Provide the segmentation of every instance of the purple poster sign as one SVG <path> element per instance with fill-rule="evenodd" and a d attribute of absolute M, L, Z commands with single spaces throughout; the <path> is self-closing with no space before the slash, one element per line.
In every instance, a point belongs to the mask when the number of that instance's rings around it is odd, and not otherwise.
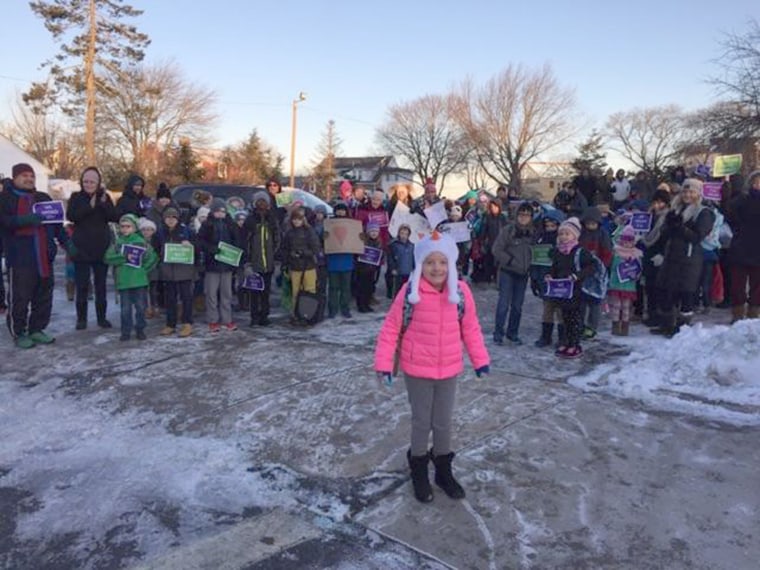
<path fill-rule="evenodd" d="M 152 199 L 148 197 L 143 197 L 139 202 L 139 206 L 142 211 L 146 212 L 151 208 L 152 204 Z"/>
<path fill-rule="evenodd" d="M 710 176 L 711 172 L 711 168 L 709 165 L 701 164 L 702 163 L 698 164 L 695 170 L 695 174 L 704 178 L 706 178 Z"/>
<path fill-rule="evenodd" d="M 241 287 L 249 290 L 256 291 L 265 291 L 265 285 L 263 277 L 258 273 L 253 273 L 247 276 L 241 285 Z"/>
<path fill-rule="evenodd" d="M 382 249 L 368 246 L 365 246 L 364 253 L 357 258 L 359 262 L 377 266 L 381 265 L 382 257 Z"/>
<path fill-rule="evenodd" d="M 142 264 L 142 260 L 146 250 L 146 248 L 144 247 L 125 244 L 122 247 L 122 253 L 125 257 L 127 266 L 139 268 Z"/>
<path fill-rule="evenodd" d="M 464 218 L 471 225 L 474 223 L 477 217 L 478 213 L 477 214 L 477 209 L 473 207 L 468 210 Z"/>
<path fill-rule="evenodd" d="M 389 221 L 387 212 L 383 211 L 377 211 L 373 212 L 369 212 L 367 216 L 367 223 L 376 223 L 380 228 L 388 227 Z"/>
<path fill-rule="evenodd" d="M 574 283 L 572 279 L 551 279 L 546 282 L 547 287 L 546 290 L 546 296 L 548 297 L 560 299 L 571 299 L 573 295 Z"/>
<path fill-rule="evenodd" d="M 712 200 L 710 201 L 720 202 L 722 199 L 722 182 L 705 182 L 703 185 L 702 197 L 706 200 Z"/>
<path fill-rule="evenodd" d="M 617 275 L 620 282 L 624 283 L 638 280 L 642 272 L 642 267 L 640 261 L 634 258 L 631 258 L 620 262 L 617 267 Z"/>
<path fill-rule="evenodd" d="M 652 214 L 648 212 L 633 212 L 630 219 L 630 223 L 635 232 L 649 232 L 651 228 L 652 222 Z"/>
<path fill-rule="evenodd" d="M 32 211 L 43 218 L 42 223 L 45 224 L 54 224 L 63 223 L 64 217 L 64 212 L 63 203 L 60 201 L 48 201 L 33 204 Z"/>

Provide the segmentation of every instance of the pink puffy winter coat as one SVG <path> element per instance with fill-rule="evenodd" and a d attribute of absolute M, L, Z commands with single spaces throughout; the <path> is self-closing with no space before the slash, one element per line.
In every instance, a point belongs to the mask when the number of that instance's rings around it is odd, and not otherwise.
<path fill-rule="evenodd" d="M 447 379 L 460 374 L 464 368 L 463 362 L 462 341 L 464 343 L 474 368 L 477 369 L 491 363 L 483 338 L 472 293 L 466 283 L 460 281 L 459 286 L 464 296 L 465 306 L 460 330 L 457 305 L 449 301 L 446 287 L 440 292 L 422 278 L 419 288 L 421 299 L 414 307 L 412 316 L 402 341 L 400 355 L 400 368 L 407 375 L 428 379 Z M 377 339 L 374 369 L 380 372 L 390 372 L 393 368 L 394 356 L 403 320 L 403 310 L 407 284 L 398 293 L 385 319 Z"/>

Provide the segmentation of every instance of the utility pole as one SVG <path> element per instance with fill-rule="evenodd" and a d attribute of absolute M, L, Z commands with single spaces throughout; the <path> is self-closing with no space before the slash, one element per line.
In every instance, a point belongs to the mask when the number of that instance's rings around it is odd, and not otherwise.
<path fill-rule="evenodd" d="M 335 151 L 335 121 L 331 119 L 328 121 L 327 140 L 327 144 L 328 150 L 326 160 L 327 171 L 328 175 L 326 193 L 326 198 L 327 202 L 330 202 L 332 197 L 332 177 L 334 165 Z"/>
<path fill-rule="evenodd" d="M 85 73 L 86 103 L 85 142 L 85 152 L 87 161 L 91 165 L 95 165 L 95 123 L 96 101 L 95 67 L 97 20 L 96 0 L 89 0 L 89 31 L 87 51 L 84 63 Z"/>
<path fill-rule="evenodd" d="M 299 93 L 298 98 L 293 100 L 292 105 L 292 122 L 291 141 L 290 164 L 290 187 L 293 188 L 295 181 L 295 160 L 296 138 L 297 112 L 297 105 L 305 100 L 306 100 L 306 95 L 303 91 Z"/>

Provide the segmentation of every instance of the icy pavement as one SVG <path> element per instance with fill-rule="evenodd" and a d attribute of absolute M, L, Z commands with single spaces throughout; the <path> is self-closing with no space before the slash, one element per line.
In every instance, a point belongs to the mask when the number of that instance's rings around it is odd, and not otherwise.
<path fill-rule="evenodd" d="M 531 345 L 538 334 L 539 303 L 528 298 L 522 331 L 525 347 L 491 347 L 493 375 L 477 382 L 469 369 L 460 385 L 456 416 L 457 472 L 468 494 L 466 502 L 452 502 L 439 491 L 429 506 L 414 502 L 405 465 L 409 415 L 402 383 L 379 389 L 371 370 L 372 342 L 382 319 L 380 313 L 327 322 L 307 331 L 282 324 L 211 336 L 202 329 L 190 339 L 158 338 L 159 321 L 151 321 L 147 343 L 118 343 L 116 331 L 73 332 L 73 309 L 59 289 L 52 330 L 60 335 L 54 346 L 19 353 L 3 340 L 0 359 L 0 569 L 143 568 L 147 569 L 424 568 L 638 568 L 756 570 L 760 559 L 760 449 L 757 444 L 760 433 L 760 322 L 729 327 L 714 324 L 725 312 L 714 312 L 704 325 L 688 329 L 671 341 L 651 337 L 638 325 L 632 338 L 613 340 L 605 331 L 580 361 L 563 362 Z M 485 334 L 490 339 L 495 290 L 476 287 Z M 110 306 L 111 319 L 118 322 L 118 306 Z"/>

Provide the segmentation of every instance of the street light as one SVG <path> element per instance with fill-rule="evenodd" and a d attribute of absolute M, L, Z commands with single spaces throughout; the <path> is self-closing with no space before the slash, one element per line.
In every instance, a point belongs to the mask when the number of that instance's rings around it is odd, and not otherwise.
<path fill-rule="evenodd" d="M 290 187 L 293 188 L 295 181 L 295 159 L 296 137 L 297 111 L 297 104 L 306 100 L 306 93 L 302 91 L 298 94 L 298 98 L 293 100 L 292 105 L 292 125 L 291 140 L 290 163 Z"/>

